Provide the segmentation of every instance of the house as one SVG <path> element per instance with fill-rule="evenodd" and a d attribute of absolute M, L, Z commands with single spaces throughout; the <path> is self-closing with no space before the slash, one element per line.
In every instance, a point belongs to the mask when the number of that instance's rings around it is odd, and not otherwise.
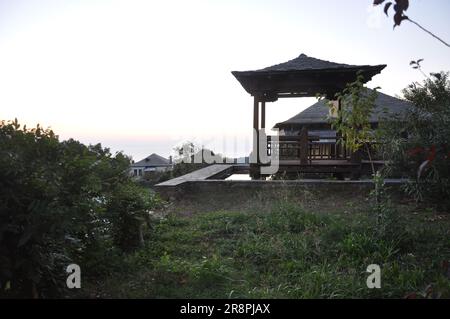
<path fill-rule="evenodd" d="M 131 165 L 131 175 L 139 179 L 143 178 L 146 175 L 157 172 L 164 172 L 173 169 L 172 157 L 171 156 L 167 159 L 157 154 L 153 153 L 147 157 Z"/>
<path fill-rule="evenodd" d="M 274 129 L 279 129 L 279 134 L 282 136 L 288 136 L 299 135 L 302 128 L 307 128 L 309 136 L 315 136 L 327 140 L 336 138 L 336 132 L 331 127 L 329 120 L 330 116 L 330 109 L 326 101 L 321 100 L 286 121 L 278 123 L 274 126 Z M 396 98 L 380 92 L 379 91 L 375 103 L 375 107 L 369 121 L 374 129 L 377 127 L 380 121 L 384 118 L 388 118 L 390 119 L 397 118 L 401 119 L 405 113 L 412 105 L 410 102 Z"/>

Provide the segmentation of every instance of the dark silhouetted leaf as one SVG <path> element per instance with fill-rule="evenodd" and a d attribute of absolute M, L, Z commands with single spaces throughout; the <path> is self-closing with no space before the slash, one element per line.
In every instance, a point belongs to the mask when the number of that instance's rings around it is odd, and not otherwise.
<path fill-rule="evenodd" d="M 394 25 L 394 29 L 396 26 L 400 26 L 402 21 L 408 19 L 408 17 L 403 15 L 401 12 L 397 12 L 394 16 L 394 20 L 395 24 Z"/>
<path fill-rule="evenodd" d="M 374 0 L 374 4 L 373 2 L 374 5 L 378 5 L 382 4 L 385 0 Z"/>
<path fill-rule="evenodd" d="M 386 3 L 384 8 L 384 12 L 388 17 L 388 11 L 391 6 L 392 6 L 392 2 L 388 2 L 389 3 Z"/>
<path fill-rule="evenodd" d="M 407 11 L 407 10 L 409 7 L 409 0 L 396 0 L 397 6 L 398 4 L 398 9 L 402 11 Z"/>
<path fill-rule="evenodd" d="M 443 79 L 442 78 L 442 75 L 439 73 L 433 73 L 429 74 L 433 77 L 434 77 L 439 80 Z"/>

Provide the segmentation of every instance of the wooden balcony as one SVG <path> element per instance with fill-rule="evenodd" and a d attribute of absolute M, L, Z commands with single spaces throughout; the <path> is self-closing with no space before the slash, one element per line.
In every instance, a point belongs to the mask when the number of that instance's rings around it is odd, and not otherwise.
<path fill-rule="evenodd" d="M 267 156 L 278 155 L 279 172 L 306 173 L 328 173 L 335 174 L 339 177 L 347 176 L 353 178 L 359 177 L 363 171 L 369 172 L 371 168 L 371 162 L 364 158 L 361 154 L 361 152 L 353 153 L 338 142 L 336 138 L 325 138 L 308 134 L 307 139 L 304 134 L 303 136 L 267 136 Z M 257 169 L 262 166 L 270 165 L 270 163 L 265 164 L 252 164 L 253 170 L 258 177 Z M 381 160 L 372 160 L 372 164 L 379 168 L 385 163 Z"/>
<path fill-rule="evenodd" d="M 277 137 L 267 136 L 267 155 L 270 156 L 274 155 L 278 157 L 280 161 L 288 161 L 292 162 L 299 161 L 303 158 L 307 161 L 301 164 L 311 164 L 317 161 L 338 161 L 342 162 L 351 160 L 351 153 L 334 139 L 322 139 L 318 136 L 308 136 L 307 142 L 302 136 L 281 136 Z"/>

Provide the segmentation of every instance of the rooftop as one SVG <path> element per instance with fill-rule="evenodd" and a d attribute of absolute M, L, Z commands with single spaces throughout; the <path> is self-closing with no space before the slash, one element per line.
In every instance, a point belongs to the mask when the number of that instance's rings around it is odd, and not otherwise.
<path fill-rule="evenodd" d="M 382 118 L 387 116 L 391 117 L 395 115 L 402 116 L 406 110 L 412 106 L 410 102 L 393 97 L 378 91 L 378 96 L 375 102 L 375 109 L 371 116 L 370 121 L 372 123 L 377 123 Z M 318 124 L 327 123 L 328 121 L 329 108 L 324 100 L 321 100 L 286 121 L 275 124 L 275 128 L 284 128 L 292 125 L 307 124 Z"/>
<path fill-rule="evenodd" d="M 156 166 L 167 166 L 171 165 L 170 160 L 163 157 L 157 154 L 154 153 L 149 156 L 131 165 L 133 167 L 137 167 Z"/>
<path fill-rule="evenodd" d="M 332 62 L 311 57 L 302 54 L 296 58 L 285 62 L 261 69 L 252 71 L 233 71 L 232 73 L 241 84 L 247 92 L 254 96 L 262 97 L 268 101 L 274 101 L 280 97 L 313 96 L 319 93 L 331 96 L 338 92 L 342 91 L 346 84 L 355 80 L 359 71 L 363 76 L 365 82 L 371 81 L 372 77 L 381 72 L 387 65 L 352 65 Z"/>
<path fill-rule="evenodd" d="M 308 56 L 302 53 L 299 57 L 296 58 L 283 63 L 278 64 L 255 71 L 256 72 L 275 72 L 294 71 L 317 70 L 340 69 L 352 69 L 360 67 L 364 67 L 362 66 L 352 65 L 332 62 L 311 57 Z"/>

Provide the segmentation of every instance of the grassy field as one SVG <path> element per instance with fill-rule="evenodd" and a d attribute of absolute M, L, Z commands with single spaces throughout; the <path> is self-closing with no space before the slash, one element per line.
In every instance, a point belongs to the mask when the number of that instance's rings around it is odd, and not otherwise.
<path fill-rule="evenodd" d="M 446 263 L 450 258 L 450 214 L 418 207 L 413 203 L 395 198 L 384 219 L 378 219 L 366 195 L 350 193 L 329 194 L 298 191 L 269 196 L 256 193 L 219 195 L 186 198 L 174 203 L 166 209 L 162 217 L 155 221 L 144 248 L 123 258 L 121 266 L 104 279 L 90 279 L 83 289 L 83 294 L 90 297 L 151 298 L 402 298 L 408 295 L 450 298 L 450 280 Z M 381 265 L 381 289 L 368 289 L 366 285 L 367 274 L 366 269 L 369 264 Z"/>

